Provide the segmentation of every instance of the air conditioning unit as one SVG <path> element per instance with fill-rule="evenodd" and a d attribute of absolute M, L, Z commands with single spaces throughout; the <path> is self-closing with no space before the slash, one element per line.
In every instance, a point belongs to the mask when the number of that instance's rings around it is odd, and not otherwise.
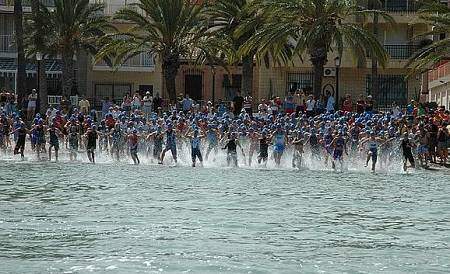
<path fill-rule="evenodd" d="M 324 68 L 324 77 L 335 77 L 336 75 L 336 69 L 334 68 Z"/>

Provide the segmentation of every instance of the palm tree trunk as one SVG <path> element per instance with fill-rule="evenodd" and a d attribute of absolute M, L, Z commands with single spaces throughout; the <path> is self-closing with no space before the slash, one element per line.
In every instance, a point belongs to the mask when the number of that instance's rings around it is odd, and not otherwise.
<path fill-rule="evenodd" d="M 67 97 L 71 95 L 72 90 L 74 82 L 74 67 L 73 52 L 69 51 L 64 51 L 62 55 L 62 95 Z"/>
<path fill-rule="evenodd" d="M 242 94 L 252 96 L 253 90 L 253 58 L 254 54 L 250 54 L 248 55 L 243 57 L 242 62 Z"/>
<path fill-rule="evenodd" d="M 23 98 L 26 94 L 26 62 L 24 50 L 23 31 L 23 15 L 22 0 L 14 0 L 14 19 L 15 35 L 15 39 L 17 51 L 17 64 L 16 87 L 16 92 L 19 98 Z"/>
<path fill-rule="evenodd" d="M 168 95 L 171 103 L 176 103 L 176 96 L 177 98 L 176 91 L 176 78 L 180 65 L 178 56 L 169 56 L 167 57 L 163 57 L 162 70 L 163 76 L 165 83 L 165 88 Z"/>
<path fill-rule="evenodd" d="M 42 60 L 41 61 L 37 61 L 38 70 L 39 84 L 38 90 L 39 94 L 39 102 L 40 112 L 42 113 L 46 111 L 48 107 L 48 98 L 47 83 L 47 79 L 45 69 L 45 62 L 46 61 Z"/>
<path fill-rule="evenodd" d="M 324 67 L 327 62 L 327 52 L 326 47 L 322 47 L 320 46 L 313 48 L 310 52 L 310 61 L 312 62 L 313 68 L 314 77 L 313 90 L 314 96 L 318 99 L 322 91 L 323 76 L 324 72 Z"/>
<path fill-rule="evenodd" d="M 36 35 L 34 38 L 34 42 L 37 49 L 43 54 L 45 52 L 43 44 L 43 32 L 42 19 L 40 13 L 40 7 L 39 0 L 31 0 L 31 5 L 32 15 L 34 19 L 35 27 L 37 31 Z M 39 101 L 40 111 L 45 112 L 48 106 L 47 107 L 48 100 L 46 72 L 45 71 L 45 62 L 45 60 L 37 61 L 38 70 L 39 88 L 38 86 Z"/>
<path fill-rule="evenodd" d="M 374 54 L 372 54 L 372 59 L 371 76 L 372 80 L 371 85 L 371 91 L 373 98 L 376 102 L 378 101 L 379 89 L 379 85 L 378 66 L 378 62 L 376 58 L 375 59 Z M 379 26 L 379 21 L 378 14 L 374 12 L 373 23 L 373 35 L 378 38 Z"/>

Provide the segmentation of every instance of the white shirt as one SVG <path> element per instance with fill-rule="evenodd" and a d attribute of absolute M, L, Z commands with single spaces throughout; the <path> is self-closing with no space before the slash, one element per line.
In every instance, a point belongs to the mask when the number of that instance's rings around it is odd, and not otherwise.
<path fill-rule="evenodd" d="M 143 99 L 143 105 L 146 106 L 151 106 L 152 102 L 152 97 L 150 96 L 145 96 Z"/>
<path fill-rule="evenodd" d="M 313 111 L 316 103 L 317 102 L 313 99 L 309 99 L 306 103 L 306 110 L 309 111 Z"/>

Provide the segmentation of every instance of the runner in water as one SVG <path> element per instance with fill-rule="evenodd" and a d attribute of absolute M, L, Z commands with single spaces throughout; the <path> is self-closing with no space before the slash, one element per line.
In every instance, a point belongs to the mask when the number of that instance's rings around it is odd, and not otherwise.
<path fill-rule="evenodd" d="M 263 163 L 264 167 L 267 165 L 268 156 L 269 140 L 272 138 L 267 136 L 267 130 L 265 129 L 263 129 L 259 138 L 259 145 L 258 164 L 259 164 Z"/>
<path fill-rule="evenodd" d="M 294 152 L 292 162 L 292 167 L 295 168 L 301 169 L 304 165 L 303 160 L 304 147 L 305 143 L 304 136 L 300 129 L 299 131 L 298 129 L 296 137 L 293 139 L 292 143 L 294 147 Z"/>
<path fill-rule="evenodd" d="M 320 161 L 321 157 L 320 153 L 321 149 L 320 141 L 315 128 L 312 128 L 310 131 L 309 138 L 308 138 L 310 146 L 311 154 L 311 158 L 317 161 Z"/>
<path fill-rule="evenodd" d="M 206 133 L 207 141 L 208 139 L 208 146 L 205 159 L 208 160 L 210 154 L 214 149 L 214 154 L 217 155 L 218 149 L 218 142 L 220 134 L 218 130 L 215 126 L 211 125 L 208 125 L 208 129 Z M 215 161 L 215 159 L 212 160 Z"/>
<path fill-rule="evenodd" d="M 77 121 L 75 117 L 72 117 L 69 122 L 65 126 L 68 136 L 69 153 L 70 161 L 72 161 L 76 160 L 79 146 L 79 136 L 80 128 Z"/>
<path fill-rule="evenodd" d="M 24 159 L 24 151 L 25 147 L 26 137 L 29 132 L 25 127 L 25 123 L 21 121 L 18 127 L 13 133 L 13 134 L 17 133 L 17 138 L 16 145 L 14 151 L 14 155 L 16 155 L 20 153 L 22 159 Z"/>
<path fill-rule="evenodd" d="M 405 172 L 406 172 L 408 168 L 407 164 L 409 160 L 410 166 L 411 168 L 415 168 L 415 163 L 414 158 L 412 152 L 412 148 L 416 147 L 415 146 L 409 139 L 408 137 L 408 133 L 404 133 L 403 135 L 403 139 L 401 143 L 401 147 L 403 155 L 404 160 L 403 161 L 403 168 Z"/>
<path fill-rule="evenodd" d="M 46 144 L 45 137 L 45 127 L 42 119 L 40 118 L 38 121 L 37 125 L 35 126 L 36 146 L 37 159 L 40 160 L 41 160 L 40 154 L 43 152 L 45 152 L 45 142 Z"/>
<path fill-rule="evenodd" d="M 332 167 L 335 171 L 336 167 L 336 161 L 339 161 L 341 170 L 343 170 L 343 157 L 344 151 L 346 155 L 348 155 L 347 148 L 346 140 L 343 135 L 343 131 L 339 131 L 337 135 L 333 140 L 331 144 L 332 147 L 334 148 L 333 153 Z"/>
<path fill-rule="evenodd" d="M 11 126 L 11 120 L 4 114 L 2 114 L 1 117 L 1 121 L 3 129 L 3 137 L 2 135 L 4 147 L 5 150 L 11 146 L 10 136 Z"/>
<path fill-rule="evenodd" d="M 140 161 L 138 155 L 138 150 L 139 136 L 137 133 L 139 132 L 135 129 L 133 129 L 131 133 L 127 136 L 128 138 L 128 144 L 130 152 L 131 157 L 135 165 L 139 165 L 140 163 Z"/>
<path fill-rule="evenodd" d="M 276 130 L 273 134 L 274 144 L 274 153 L 273 153 L 276 166 L 279 167 L 281 164 L 281 158 L 283 154 L 286 147 L 287 140 L 287 136 L 285 132 L 282 128 L 281 125 L 277 125 L 277 129 Z"/>
<path fill-rule="evenodd" d="M 330 128 L 328 128 L 327 127 L 326 132 L 323 138 L 324 151 L 325 159 L 325 166 L 328 166 L 328 161 L 329 157 L 333 155 L 333 150 L 332 143 L 334 139 L 334 137 L 332 133 Z"/>
<path fill-rule="evenodd" d="M 59 143 L 59 136 L 62 136 L 62 134 L 58 128 L 54 117 L 52 123 L 52 124 L 48 130 L 47 130 L 49 134 L 49 140 L 48 157 L 48 161 L 51 161 L 52 155 L 52 148 L 54 149 L 55 153 L 55 160 L 58 161 Z"/>
<path fill-rule="evenodd" d="M 248 135 L 247 136 L 250 142 L 249 151 L 249 157 L 248 155 L 249 162 L 249 166 L 253 165 L 252 164 L 252 160 L 254 152 L 257 151 L 259 140 L 259 136 L 257 132 L 256 133 L 253 127 L 250 127 L 248 131 Z"/>
<path fill-rule="evenodd" d="M 375 172 L 376 162 L 377 164 L 378 155 L 379 143 L 383 141 L 381 138 L 377 137 L 375 132 L 371 130 L 370 135 L 371 136 L 364 138 L 366 139 L 361 140 L 361 145 L 365 145 L 367 142 L 367 155 L 365 167 L 367 167 L 370 160 L 372 161 L 372 169 L 371 167 L 372 172 Z"/>
<path fill-rule="evenodd" d="M 4 129 L 1 118 L 0 120 L 0 149 L 2 150 L 3 154 L 6 154 L 6 150 L 5 137 Z"/>
<path fill-rule="evenodd" d="M 156 130 L 147 136 L 147 141 L 151 141 L 149 140 L 153 139 L 153 159 L 154 159 L 159 162 L 160 156 L 162 152 L 162 148 L 164 139 L 164 135 L 160 126 L 158 126 Z"/>
<path fill-rule="evenodd" d="M 160 160 L 159 164 L 163 164 L 166 152 L 171 151 L 172 156 L 175 163 L 177 163 L 177 155 L 176 136 L 174 128 L 173 130 L 173 125 L 169 123 L 167 126 L 166 135 L 166 145 L 160 156 Z"/>
<path fill-rule="evenodd" d="M 199 129 L 195 128 L 192 134 L 188 134 L 186 137 L 190 139 L 191 149 L 192 167 L 196 167 L 196 160 L 198 157 L 199 163 L 200 161 L 200 166 L 203 166 L 203 160 L 201 152 L 201 139 L 205 137 L 205 136 L 200 134 Z"/>
<path fill-rule="evenodd" d="M 241 150 L 244 157 L 245 159 L 245 154 L 243 149 L 240 144 L 240 143 L 237 139 L 237 133 L 233 132 L 234 133 L 228 133 L 228 138 L 227 138 L 225 146 L 222 148 L 227 150 L 227 166 L 230 166 L 232 163 L 234 167 L 238 167 L 238 163 L 237 152 L 236 148 L 239 147 Z"/>
<path fill-rule="evenodd" d="M 429 142 L 429 133 L 427 133 L 423 127 L 424 126 L 421 126 L 418 137 L 418 141 L 419 145 L 417 149 L 417 152 L 420 163 L 421 166 L 426 168 L 428 165 L 429 150 L 428 146 Z"/>
<path fill-rule="evenodd" d="M 116 161 L 120 161 L 120 154 L 122 150 L 122 144 L 123 144 L 122 140 L 124 139 L 124 135 L 120 126 L 120 123 L 116 123 L 110 133 L 111 141 L 111 155 Z"/>
<path fill-rule="evenodd" d="M 95 164 L 95 152 L 97 144 L 97 141 L 99 134 L 97 131 L 95 126 L 92 126 L 88 128 L 86 133 L 85 136 L 87 140 L 86 150 L 88 158 L 90 162 Z"/>

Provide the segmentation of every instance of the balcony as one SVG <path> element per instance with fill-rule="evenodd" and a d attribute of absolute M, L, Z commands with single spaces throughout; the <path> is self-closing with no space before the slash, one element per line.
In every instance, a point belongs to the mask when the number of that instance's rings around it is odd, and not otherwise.
<path fill-rule="evenodd" d="M 389 55 L 391 60 L 406 60 L 410 58 L 418 48 L 417 45 L 384 45 L 385 50 L 387 51 Z M 367 57 L 369 58 L 371 57 L 370 53 L 367 53 Z"/>
<path fill-rule="evenodd" d="M 14 36 L 12 35 L 0 35 L 0 53 L 15 53 L 16 51 L 16 49 L 14 45 Z"/>
<path fill-rule="evenodd" d="M 14 0 L 0 0 L 0 6 L 9 6 L 13 7 L 14 5 Z M 40 3 L 43 4 L 48 7 L 54 7 L 54 1 L 52 0 L 40 0 Z M 30 7 L 31 5 L 31 0 L 22 0 L 22 6 L 25 7 Z"/>
<path fill-rule="evenodd" d="M 418 49 L 419 48 L 415 45 L 384 45 L 384 47 L 390 56 L 391 59 L 396 60 L 405 60 L 410 58 Z"/>
<path fill-rule="evenodd" d="M 155 67 L 154 59 L 152 55 L 147 53 L 142 53 L 129 59 L 119 66 L 118 70 L 121 71 L 154 71 Z M 95 70 L 102 71 L 110 71 L 113 69 L 112 68 L 108 66 L 106 62 L 102 61 L 101 61 L 96 64 L 95 64 L 93 69 Z"/>
<path fill-rule="evenodd" d="M 362 5 L 370 9 L 380 9 L 388 12 L 395 13 L 413 13 L 417 11 L 419 7 L 419 3 L 414 0 L 382 0 L 380 1 L 382 5 L 381 7 L 380 7 L 372 5 Z"/>
<path fill-rule="evenodd" d="M 112 16 L 119 10 L 126 7 L 133 7 L 133 9 L 137 9 L 129 4 L 132 4 L 138 2 L 135 0 L 91 0 L 91 2 L 94 1 L 98 3 L 104 4 L 105 8 L 104 9 L 104 15 Z"/>
<path fill-rule="evenodd" d="M 383 1 L 382 2 L 383 6 L 383 10 L 390 12 L 415 12 L 417 11 L 419 6 L 415 0 L 385 0 Z"/>
<path fill-rule="evenodd" d="M 432 70 L 430 70 L 428 74 L 428 78 L 429 82 L 437 81 L 438 80 L 442 80 L 442 79 L 447 77 L 450 76 L 450 62 L 447 61 L 442 63 Z"/>

